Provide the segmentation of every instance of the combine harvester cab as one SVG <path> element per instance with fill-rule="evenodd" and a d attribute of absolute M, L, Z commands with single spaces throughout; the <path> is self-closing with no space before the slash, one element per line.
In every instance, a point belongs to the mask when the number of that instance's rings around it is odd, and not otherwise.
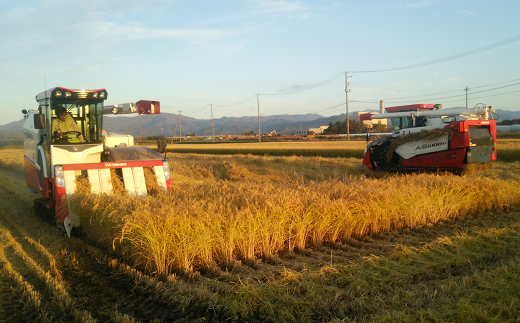
<path fill-rule="evenodd" d="M 395 167 L 406 170 L 427 169 L 461 171 L 467 164 L 485 164 L 496 160 L 496 120 L 490 119 L 488 115 L 495 112 L 490 107 L 484 106 L 471 109 L 460 108 L 446 109 L 441 109 L 442 105 L 424 104 L 411 105 L 386 108 L 386 113 L 370 115 L 370 119 L 380 119 L 387 118 L 392 121 L 393 131 L 391 136 L 379 138 L 368 144 L 364 154 L 363 165 L 373 170 L 389 167 Z"/>
<path fill-rule="evenodd" d="M 113 192 L 111 169 L 121 178 L 125 189 L 132 196 L 147 196 L 144 174 L 144 168 L 149 168 L 155 174 L 157 185 L 166 191 L 170 188 L 170 171 L 165 156 L 151 149 L 144 147 L 134 147 L 133 136 L 109 134 L 103 132 L 103 114 L 124 114 L 128 113 L 151 114 L 160 114 L 160 102 L 142 100 L 137 102 L 110 106 L 102 105 L 107 98 L 106 89 L 92 90 L 74 90 L 58 87 L 37 94 L 38 109 L 31 111 L 23 110 L 26 120 L 23 126 L 24 139 L 25 172 L 27 185 L 31 191 L 39 194 L 43 197 L 35 201 L 35 211 L 54 221 L 70 235 L 72 228 L 80 226 L 80 221 L 77 215 L 69 211 L 67 195 L 75 193 L 77 181 L 84 178 L 88 180 L 92 192 L 100 194 Z M 59 121 L 56 113 L 65 110 L 67 116 L 62 118 L 66 121 Z"/>

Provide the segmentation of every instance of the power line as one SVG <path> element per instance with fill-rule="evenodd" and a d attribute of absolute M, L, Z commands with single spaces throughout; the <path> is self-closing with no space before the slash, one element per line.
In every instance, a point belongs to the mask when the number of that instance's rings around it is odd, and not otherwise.
<path fill-rule="evenodd" d="M 261 95 L 275 96 L 282 95 L 286 95 L 298 93 L 306 91 L 320 86 L 328 83 L 338 78 L 343 75 L 344 71 L 339 73 L 327 79 L 302 89 L 291 92 L 277 93 L 270 93 L 258 94 Z"/>
<path fill-rule="evenodd" d="M 341 106 L 343 106 L 347 103 L 344 102 L 342 103 L 340 103 L 340 104 L 328 107 L 315 109 L 303 111 L 300 111 L 304 113 L 307 112 L 315 112 L 315 113 L 328 111 L 331 110 L 332 110 Z M 352 102 L 354 101 L 350 101 L 348 102 Z"/>
<path fill-rule="evenodd" d="M 313 112 L 318 113 L 333 110 L 339 107 L 342 107 L 346 103 L 340 103 L 340 104 L 323 108 L 308 110 L 301 112 Z M 484 90 L 470 93 L 473 94 L 482 93 L 496 90 L 512 86 L 519 85 L 520 83 L 517 83 L 491 89 Z M 369 100 L 362 101 L 354 100 L 349 100 L 349 104 L 350 103 L 373 104 L 379 102 L 380 100 L 375 101 Z M 479 97 L 472 97 L 471 100 L 494 96 L 503 95 L 507 94 L 520 92 L 520 91 L 511 91 L 513 92 L 508 92 L 500 94 L 496 94 Z M 439 100 L 460 97 L 464 97 L 466 94 L 462 94 L 458 95 L 451 96 L 438 98 L 431 98 L 427 100 Z M 385 101 L 385 103 L 393 103 L 397 104 L 408 103 L 413 103 L 417 101 Z M 453 100 L 451 101 L 444 101 L 444 103 L 457 102 L 460 100 Z M 447 93 L 456 92 L 462 90 L 458 90 L 454 91 L 440 92 L 442 93 Z M 497 84 L 502 84 L 507 82 L 494 83 Z M 485 86 L 481 86 L 478 88 L 490 86 L 486 85 Z"/>
<path fill-rule="evenodd" d="M 503 93 L 493 94 L 488 95 L 479 97 L 473 97 L 471 98 L 472 100 L 486 98 L 490 97 L 497 96 L 505 95 L 513 93 L 520 93 L 520 90 L 516 90 L 518 91 L 512 91 Z M 452 101 L 448 101 L 443 103 L 459 102 L 461 100 L 454 100 Z"/>
<path fill-rule="evenodd" d="M 251 100 L 256 97 L 256 94 L 250 96 L 245 99 L 235 103 L 226 105 L 219 105 L 215 104 L 212 106 L 217 107 L 228 107 L 241 104 Z"/>
<path fill-rule="evenodd" d="M 475 49 L 461 53 L 421 63 L 392 68 L 375 70 L 363 70 L 348 72 L 351 73 L 373 73 L 395 71 L 425 66 L 459 58 L 475 54 L 508 44 L 520 40 L 520 35 L 518 35 L 513 37 L 488 45 Z M 340 72 L 331 77 L 317 83 L 296 91 L 281 93 L 262 93 L 258 95 L 263 95 L 274 96 L 295 94 L 310 90 L 328 83 L 342 76 L 344 72 Z M 214 104 L 215 107 L 228 107 L 238 105 L 254 99 L 257 94 L 253 94 L 242 100 L 235 103 L 224 105 L 220 105 Z M 196 113 L 202 111 L 204 108 L 198 110 L 191 113 Z M 451 92 L 442 92 L 437 94 L 449 93 Z"/>
<path fill-rule="evenodd" d="M 513 82 L 520 81 L 520 79 L 517 79 L 513 80 L 502 82 L 486 85 L 476 87 L 472 87 L 473 89 L 485 87 L 492 86 L 500 84 L 508 83 Z"/>
<path fill-rule="evenodd" d="M 303 89 L 291 92 L 281 93 L 273 93 L 255 94 L 248 97 L 247 98 L 232 104 L 224 105 L 219 105 L 215 104 L 212 106 L 217 107 L 228 107 L 238 105 L 247 102 L 251 100 L 259 95 L 267 95 L 271 96 L 280 95 L 286 95 L 298 93 L 306 91 L 320 86 L 328 83 L 338 78 L 339 78 L 339 76 L 343 75 L 343 72 L 336 74 L 333 76 L 324 80 L 309 86 Z"/>
<path fill-rule="evenodd" d="M 195 111 L 190 111 L 190 113 L 197 113 L 206 109 L 207 109 L 207 105 L 203 107 L 202 107 Z"/>
<path fill-rule="evenodd" d="M 371 70 L 367 70 L 353 71 L 349 73 L 373 73 L 394 71 L 413 68 L 425 66 L 447 61 L 471 55 L 492 49 L 498 47 L 503 46 L 516 41 L 520 40 L 520 35 L 518 35 L 513 37 L 488 45 L 475 49 L 461 53 L 421 63 L 392 68 L 385 69 Z"/>
<path fill-rule="evenodd" d="M 520 83 L 519 81 L 518 83 L 516 83 L 504 86 L 494 88 L 490 89 L 473 92 L 471 92 L 471 94 L 475 94 L 492 91 L 512 86 L 519 85 Z M 439 100 L 453 98 L 458 97 L 465 96 L 465 94 L 461 94 L 459 95 L 449 96 L 445 97 L 431 98 L 427 100 Z M 417 102 L 415 101 L 398 101 L 400 102 L 394 101 L 386 101 L 384 102 L 393 103 L 406 103 Z"/>
<path fill-rule="evenodd" d="M 452 90 L 450 91 L 440 92 L 436 93 L 426 94 L 414 96 L 387 98 L 383 98 L 376 100 L 366 100 L 354 101 L 350 101 L 348 102 L 367 103 L 377 103 L 381 100 L 385 100 L 385 102 L 390 102 L 395 103 L 395 101 L 390 101 L 393 100 L 409 99 L 414 98 L 422 98 L 437 95 L 443 94 L 460 92 L 462 90 Z M 518 81 L 520 81 L 520 79 L 517 79 L 513 80 L 502 82 L 485 85 L 470 87 L 470 89 L 476 89 L 481 88 L 507 83 Z M 517 85 L 519 83 L 515 83 L 507 86 Z M 433 100 L 437 98 L 431 98 L 433 99 L 428 98 L 428 100 Z M 477 93 L 481 93 L 479 92 L 472 92 L 473 94 Z M 498 88 L 494 88 L 496 89 L 500 89 Z M 489 90 L 495 90 L 491 89 Z"/>
<path fill-rule="evenodd" d="M 492 49 L 498 47 L 520 40 L 520 35 L 518 35 L 492 44 L 491 44 L 475 49 L 461 53 L 421 63 L 392 68 L 375 70 L 365 70 L 353 71 L 349 73 L 370 73 L 394 71 L 419 67 L 434 64 L 467 56 Z M 331 77 L 302 89 L 290 92 L 280 93 L 268 93 L 251 95 L 244 99 L 235 103 L 224 105 L 220 105 L 214 104 L 215 107 L 229 107 L 241 104 L 249 101 L 256 97 L 258 101 L 258 95 L 263 95 L 274 96 L 295 94 L 310 90 L 328 83 L 342 76 L 344 72 L 341 72 Z M 393 98 L 389 100 L 392 100 L 419 97 L 423 96 L 410 96 L 412 97 Z M 458 92 L 456 91 L 449 91 L 447 92 L 443 92 L 432 94 L 430 95 L 434 95 Z M 350 101 L 348 102 L 367 103 L 375 103 L 379 101 L 370 102 L 364 101 Z M 204 107 L 192 112 L 193 114 L 201 111 L 206 108 Z M 432 100 L 450 98 L 455 96 L 449 96 L 451 97 L 435 98 L 429 100 Z M 473 87 L 477 89 L 481 87 Z M 478 91 L 473 93 L 479 93 Z M 500 83 L 496 83 L 495 85 Z"/>

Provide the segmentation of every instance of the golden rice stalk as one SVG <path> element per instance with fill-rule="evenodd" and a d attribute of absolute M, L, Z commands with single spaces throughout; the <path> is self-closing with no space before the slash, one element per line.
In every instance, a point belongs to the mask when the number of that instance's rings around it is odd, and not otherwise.
<path fill-rule="evenodd" d="M 163 190 L 159 185 L 157 182 L 157 178 L 155 173 L 154 172 L 151 168 L 147 167 L 143 168 L 145 180 L 145 183 L 147 190 L 148 193 L 154 195 L 160 192 L 163 192 Z"/>
<path fill-rule="evenodd" d="M 78 194 L 88 194 L 91 190 L 91 186 L 89 182 L 87 177 L 84 177 L 80 178 L 76 183 L 76 189 L 75 193 Z"/>
<path fill-rule="evenodd" d="M 125 192 L 124 184 L 116 170 L 117 169 L 112 169 L 110 170 L 111 176 L 111 182 L 113 189 L 113 194 L 124 194 Z"/>

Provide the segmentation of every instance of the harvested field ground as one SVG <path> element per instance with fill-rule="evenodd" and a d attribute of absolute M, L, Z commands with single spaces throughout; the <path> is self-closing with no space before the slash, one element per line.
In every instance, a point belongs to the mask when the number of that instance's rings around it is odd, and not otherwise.
<path fill-rule="evenodd" d="M 319 156 L 324 157 L 363 158 L 363 153 L 366 146 L 366 142 L 357 140 L 355 141 L 308 141 L 270 142 L 232 143 L 234 142 L 200 143 L 168 143 L 167 148 L 167 153 L 189 153 L 204 154 L 231 155 L 235 154 L 269 156 Z M 497 139 L 497 155 L 498 161 L 503 161 L 508 162 L 520 160 L 520 139 L 510 138 L 512 139 Z M 156 148 L 156 145 L 146 145 L 151 148 Z"/>
<path fill-rule="evenodd" d="M 164 273 L 129 254 L 132 245 L 118 240 L 117 225 L 102 217 L 103 212 L 86 207 L 82 222 L 86 225 L 69 240 L 61 230 L 33 215 L 32 202 L 38 196 L 27 193 L 22 167 L 23 153 L 21 149 L 2 149 L 0 153 L 0 246 L 0 322 L 229 322 L 517 322 L 520 314 L 520 162 L 499 162 L 474 174 L 459 176 L 448 174 L 420 174 L 416 175 L 366 174 L 357 158 L 222 156 L 168 153 L 173 182 L 178 188 L 164 198 L 162 203 L 177 203 L 173 209 L 187 209 L 191 215 L 198 210 L 190 209 L 206 192 L 205 209 L 217 218 L 223 218 L 215 206 L 228 204 L 228 198 L 240 196 L 240 189 L 253 188 L 277 196 L 294 185 L 303 191 L 336 183 L 362 183 L 387 188 L 386 205 L 392 207 L 392 191 L 398 192 L 406 185 L 418 185 L 414 181 L 432 181 L 431 190 L 451 182 L 440 205 L 456 205 L 452 215 L 396 228 L 374 230 L 333 241 L 308 239 L 303 248 L 282 248 L 277 252 L 234 254 L 226 261 L 201 264 L 200 259 L 189 268 L 172 267 Z M 418 215 L 436 209 L 402 197 L 402 215 L 413 205 Z M 463 198 L 480 203 L 462 209 L 463 200 L 449 200 L 460 185 L 460 192 L 468 192 L 477 184 L 478 189 Z M 211 195 L 215 187 L 221 187 L 221 202 L 211 204 L 219 195 Z M 519 153 L 516 143 L 507 142 L 510 150 Z M 85 220 L 85 214 L 92 214 L 92 224 Z M 501 196 L 500 185 L 509 189 Z M 268 195 L 258 195 L 273 204 Z M 156 205 L 154 209 L 158 215 L 163 209 Z M 120 210 L 128 206 L 113 204 Z"/>
<path fill-rule="evenodd" d="M 310 156 L 333 157 L 353 157 L 362 158 L 362 153 L 366 146 L 366 141 L 298 141 L 278 142 L 264 142 L 236 143 L 232 142 L 200 143 L 168 143 L 167 152 L 182 153 L 216 154 L 221 155 L 244 154 L 259 155 L 282 156 Z M 151 145 L 147 145 L 153 149 L 157 146 Z"/>

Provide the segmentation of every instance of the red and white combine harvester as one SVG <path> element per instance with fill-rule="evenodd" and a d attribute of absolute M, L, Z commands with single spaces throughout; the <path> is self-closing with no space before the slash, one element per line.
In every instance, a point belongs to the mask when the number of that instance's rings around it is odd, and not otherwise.
<path fill-rule="evenodd" d="M 103 114 L 124 114 L 128 113 L 153 114 L 160 114 L 160 102 L 143 100 L 134 103 L 127 103 L 118 105 L 104 106 L 104 101 L 108 98 L 106 89 L 90 90 L 74 90 L 60 87 L 56 87 L 36 95 L 38 110 L 22 111 L 26 120 L 23 126 L 26 182 L 30 190 L 41 195 L 35 202 L 35 212 L 49 216 L 70 235 L 72 228 L 80 225 L 79 217 L 68 209 L 67 195 L 75 193 L 77 180 L 84 178 L 88 179 L 92 193 L 112 193 L 111 170 L 115 169 L 116 174 L 120 177 L 127 192 L 135 196 L 146 196 L 147 192 L 143 168 L 150 168 L 156 176 L 156 183 L 166 191 L 170 188 L 170 172 L 165 156 L 149 148 L 133 146 L 133 137 L 125 135 L 111 135 L 103 131 Z M 68 124 L 69 130 L 64 133 L 62 128 L 58 128 L 57 112 L 66 111 L 66 120 L 62 125 Z"/>
<path fill-rule="evenodd" d="M 408 170 L 421 169 L 431 169 L 460 171 L 468 164 L 483 164 L 496 160 L 496 120 L 490 119 L 490 114 L 494 113 L 491 107 L 485 106 L 476 107 L 472 109 L 461 108 L 441 109 L 442 105 L 424 104 L 410 105 L 386 108 L 386 113 L 374 114 L 370 115 L 370 120 L 386 118 L 390 119 L 393 127 L 392 136 L 378 138 L 367 145 L 362 164 L 373 170 L 389 167 L 395 167 Z M 363 115 L 365 120 L 369 116 Z"/>

